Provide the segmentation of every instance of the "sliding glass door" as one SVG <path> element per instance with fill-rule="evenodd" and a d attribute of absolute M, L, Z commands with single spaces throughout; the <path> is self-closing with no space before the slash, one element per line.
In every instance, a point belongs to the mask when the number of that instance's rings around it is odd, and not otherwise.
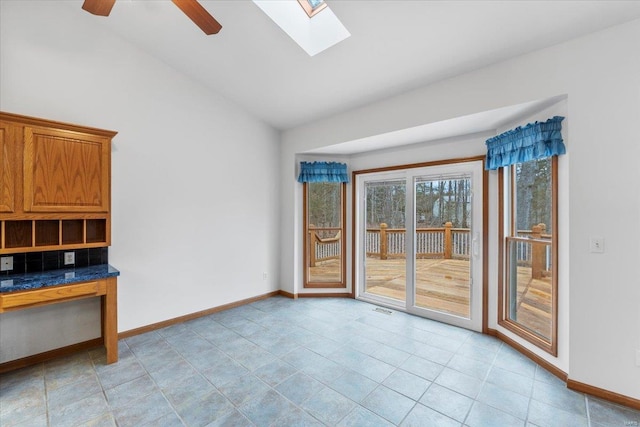
<path fill-rule="evenodd" d="M 483 161 L 472 161 L 356 175 L 356 277 L 358 298 L 471 329 L 481 330 L 482 326 L 482 198 Z"/>

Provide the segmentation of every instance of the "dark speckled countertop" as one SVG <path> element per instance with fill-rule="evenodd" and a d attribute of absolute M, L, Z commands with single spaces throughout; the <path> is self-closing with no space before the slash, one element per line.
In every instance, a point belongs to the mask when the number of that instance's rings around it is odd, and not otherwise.
<path fill-rule="evenodd" d="M 0 293 L 12 292 L 73 283 L 88 281 L 116 276 L 120 274 L 118 270 L 108 264 L 97 265 L 79 268 L 51 270 L 42 272 L 19 274 L 0 276 Z"/>

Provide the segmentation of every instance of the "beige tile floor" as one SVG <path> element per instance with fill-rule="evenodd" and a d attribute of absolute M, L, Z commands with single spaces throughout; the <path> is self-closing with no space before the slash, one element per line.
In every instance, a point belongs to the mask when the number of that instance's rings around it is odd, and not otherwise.
<path fill-rule="evenodd" d="M 104 350 L 97 349 L 0 376 L 0 426 L 33 426 L 387 426 L 391 425 L 414 426 L 631 426 L 640 424 L 640 412 L 568 390 L 563 383 L 539 366 L 494 338 L 398 312 L 390 315 L 374 311 L 375 306 L 350 299 L 289 299 L 276 297 L 120 341 L 120 362 L 105 366 Z"/>

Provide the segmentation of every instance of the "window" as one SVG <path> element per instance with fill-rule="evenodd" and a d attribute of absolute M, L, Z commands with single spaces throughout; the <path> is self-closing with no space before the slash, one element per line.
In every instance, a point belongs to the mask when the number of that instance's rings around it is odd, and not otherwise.
<path fill-rule="evenodd" d="M 323 51 L 350 37 L 350 33 L 337 16 L 326 3 L 315 0 L 283 1 L 264 0 L 253 0 L 253 3 L 257 6 L 277 25 L 311 57 Z"/>
<path fill-rule="evenodd" d="M 299 3 L 310 18 L 312 17 L 322 10 L 328 6 L 323 0 L 298 0 Z"/>
<path fill-rule="evenodd" d="M 313 288 L 337 288 L 346 287 L 345 276 L 345 241 L 344 236 L 345 210 L 344 196 L 346 189 L 346 184 L 342 182 L 305 182 L 303 185 L 304 213 L 304 242 L 305 272 L 304 287 Z"/>
<path fill-rule="evenodd" d="M 557 281 L 558 273 L 557 210 L 558 190 L 557 155 L 518 163 L 499 169 L 501 215 L 500 220 L 501 261 L 500 290 L 499 324 L 555 356 L 557 352 Z"/>

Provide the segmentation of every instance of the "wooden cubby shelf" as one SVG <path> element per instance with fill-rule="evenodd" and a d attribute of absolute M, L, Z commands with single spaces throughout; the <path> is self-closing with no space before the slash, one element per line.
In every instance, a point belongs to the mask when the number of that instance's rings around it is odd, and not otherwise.
<path fill-rule="evenodd" d="M 108 246 L 108 226 L 106 217 L 97 219 L 31 220 L 10 220 L 0 221 L 0 253 L 30 252 L 46 250 L 71 249 L 86 247 L 93 247 Z"/>
<path fill-rule="evenodd" d="M 32 221 L 24 220 L 17 220 L 15 221 L 4 221 L 4 231 L 2 234 L 4 237 L 4 247 L 8 249 L 27 247 L 32 246 Z"/>
<path fill-rule="evenodd" d="M 52 246 L 59 245 L 60 228 L 59 221 L 53 220 L 40 220 L 38 221 L 34 221 L 35 225 L 35 232 L 34 236 L 35 242 L 35 246 Z"/>
<path fill-rule="evenodd" d="M 86 243 L 101 243 L 106 241 L 106 220 L 102 219 L 88 219 L 85 226 L 86 234 Z"/>

